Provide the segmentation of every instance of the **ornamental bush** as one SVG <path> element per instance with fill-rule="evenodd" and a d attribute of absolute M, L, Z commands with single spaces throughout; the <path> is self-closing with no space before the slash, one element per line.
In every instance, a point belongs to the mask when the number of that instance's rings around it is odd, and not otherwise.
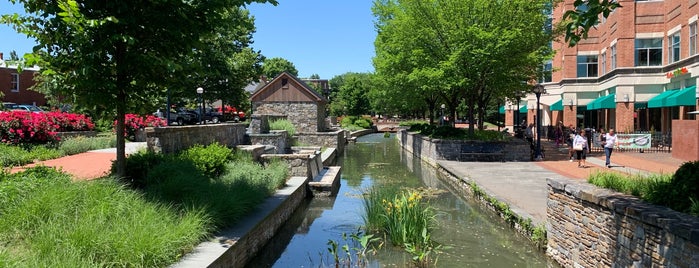
<path fill-rule="evenodd" d="M 23 111 L 10 111 L 6 112 L 0 112 L 0 142 L 10 144 L 43 144 L 58 141 L 57 132 L 70 131 L 88 131 L 94 129 L 94 125 L 90 119 L 84 115 L 58 112 L 39 113 Z"/>
<path fill-rule="evenodd" d="M 160 127 L 168 125 L 165 120 L 161 118 L 152 115 L 142 116 L 135 114 L 125 114 L 125 129 L 124 136 L 128 139 L 134 141 L 136 136 L 136 132 L 140 129 L 148 127 Z M 114 130 L 116 131 L 117 120 L 116 119 L 113 123 Z"/>

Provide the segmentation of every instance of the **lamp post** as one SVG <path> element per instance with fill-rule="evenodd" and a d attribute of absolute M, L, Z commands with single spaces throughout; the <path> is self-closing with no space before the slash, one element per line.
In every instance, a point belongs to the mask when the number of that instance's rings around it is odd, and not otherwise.
<path fill-rule="evenodd" d="M 537 108 L 536 106 L 537 112 L 536 125 L 537 141 L 535 159 L 541 161 L 539 160 L 543 160 L 543 158 L 541 152 L 541 129 L 540 125 L 541 121 L 540 96 L 546 92 L 545 88 L 541 85 L 537 83 L 533 88 L 532 91 L 536 96 L 537 100 Z"/>
<path fill-rule="evenodd" d="M 200 124 L 202 123 L 203 115 L 204 111 L 202 110 L 204 109 L 203 104 L 203 96 L 204 90 L 202 87 L 198 87 L 196 90 L 197 93 L 199 97 L 200 103 L 200 107 L 199 120 Z"/>
<path fill-rule="evenodd" d="M 523 94 L 521 91 L 517 91 L 515 94 L 516 102 L 514 113 L 515 113 L 515 123 L 513 127 L 515 128 L 515 133 L 516 135 L 517 131 L 521 126 L 520 121 L 519 123 L 519 118 L 520 110 L 519 112 L 520 106 L 520 100 L 523 96 Z"/>
<path fill-rule="evenodd" d="M 440 109 L 441 107 L 440 123 L 441 126 L 443 126 L 445 122 L 444 117 L 444 111 L 446 107 L 445 104 L 441 104 Z"/>

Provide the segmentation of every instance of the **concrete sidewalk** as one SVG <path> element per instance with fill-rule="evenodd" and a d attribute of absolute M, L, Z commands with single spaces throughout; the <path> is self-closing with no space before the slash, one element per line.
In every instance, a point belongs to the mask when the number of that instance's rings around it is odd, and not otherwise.
<path fill-rule="evenodd" d="M 476 162 L 436 161 L 439 165 L 458 178 L 467 178 L 475 182 L 489 195 L 509 204 L 512 210 L 520 216 L 531 219 L 536 224 L 544 223 L 546 219 L 546 213 L 548 193 L 547 178 L 563 178 L 579 180 L 586 180 L 589 175 L 595 172 L 608 171 L 629 174 L 674 173 L 684 161 L 672 158 L 669 153 L 647 153 L 643 154 L 634 152 L 613 152 L 612 157 L 612 168 L 604 167 L 604 155 L 594 154 L 587 159 L 587 168 L 578 168 L 576 161 L 571 162 L 567 160 L 532 162 Z"/>

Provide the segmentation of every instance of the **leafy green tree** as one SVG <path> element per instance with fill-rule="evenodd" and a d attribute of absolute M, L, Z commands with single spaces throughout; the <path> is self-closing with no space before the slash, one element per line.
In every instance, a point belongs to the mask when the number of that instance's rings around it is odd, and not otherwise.
<path fill-rule="evenodd" d="M 330 84 L 336 89 L 331 97 L 330 111 L 332 115 L 355 115 L 355 116 L 367 114 L 370 112 L 370 105 L 368 97 L 368 94 L 372 87 L 372 74 L 368 73 L 357 73 L 349 72 L 344 74 L 337 76 L 330 80 Z"/>
<path fill-rule="evenodd" d="M 317 74 L 313 74 L 308 78 L 313 79 L 320 79 L 320 76 Z"/>
<path fill-rule="evenodd" d="M 167 86 L 177 85 L 179 81 L 187 80 L 188 76 L 176 76 L 180 72 L 186 69 L 187 59 L 193 57 L 193 52 L 205 50 L 210 43 L 204 42 L 217 33 L 217 27 L 226 24 L 236 24 L 229 15 L 244 4 L 252 2 L 270 2 L 276 5 L 276 1 L 222 0 L 196 1 L 170 0 L 157 1 L 147 0 L 123 0 L 118 2 L 94 0 L 70 0 L 54 1 L 32 0 L 10 0 L 10 2 L 23 4 L 27 15 L 2 15 L 3 22 L 12 24 L 18 31 L 36 39 L 38 43 L 33 55 L 24 56 L 28 64 L 38 64 L 41 68 L 41 75 L 49 77 L 48 81 L 66 83 L 59 88 L 66 91 L 61 95 L 73 97 L 75 102 L 89 107 L 94 106 L 106 111 L 115 111 L 117 122 L 117 153 L 116 172 L 119 177 L 125 174 L 124 116 L 128 109 L 141 105 L 145 100 L 164 95 Z M 173 92 L 194 91 L 190 88 L 170 88 Z"/>
<path fill-rule="evenodd" d="M 485 111 L 495 97 L 513 95 L 516 88 L 522 86 L 521 81 L 529 81 L 541 76 L 539 66 L 552 55 L 548 45 L 552 38 L 551 33 L 543 30 L 547 20 L 548 0 L 516 0 L 506 1 L 472 0 L 468 1 L 452 0 L 386 0 L 374 2 L 373 12 L 377 19 L 376 26 L 378 33 L 375 44 L 376 56 L 374 63 L 380 77 L 398 77 L 411 85 L 414 94 L 403 94 L 412 97 L 427 97 L 426 102 L 433 102 L 429 109 L 434 111 L 435 104 L 442 103 L 446 105 L 452 118 L 456 118 L 456 111 L 463 98 L 466 104 L 469 121 L 473 122 L 476 116 L 483 120 Z M 474 131 L 472 123 L 470 131 Z"/>
<path fill-rule="evenodd" d="M 298 71 L 292 62 L 280 57 L 273 58 L 269 58 L 264 60 L 263 65 L 263 74 L 270 80 L 274 78 L 280 74 L 285 71 L 295 76 L 298 76 Z"/>
<path fill-rule="evenodd" d="M 587 38 L 589 30 L 598 24 L 600 15 L 606 18 L 617 8 L 622 7 L 617 0 L 575 0 L 574 5 L 575 9 L 566 11 L 563 16 L 563 22 L 565 30 L 565 40 L 571 47 L 576 45 L 581 40 Z"/>

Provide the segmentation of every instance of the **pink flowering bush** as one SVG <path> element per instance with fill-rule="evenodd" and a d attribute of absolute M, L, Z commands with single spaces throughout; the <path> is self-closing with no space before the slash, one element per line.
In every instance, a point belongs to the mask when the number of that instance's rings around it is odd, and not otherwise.
<path fill-rule="evenodd" d="M 161 127 L 167 125 L 165 120 L 161 118 L 152 115 L 148 115 L 144 117 L 136 114 L 125 114 L 125 130 L 124 135 L 127 139 L 131 140 L 135 140 L 137 130 L 147 127 Z M 115 120 L 113 124 L 115 131 L 116 129 L 117 121 Z"/>
<path fill-rule="evenodd" d="M 0 142 L 8 144 L 16 144 L 27 143 L 40 144 L 59 141 L 57 132 L 70 131 L 88 131 L 93 129 L 94 125 L 91 120 L 83 115 L 56 112 L 44 113 L 38 113 L 23 111 L 9 111 L 7 112 L 0 112 Z"/>

